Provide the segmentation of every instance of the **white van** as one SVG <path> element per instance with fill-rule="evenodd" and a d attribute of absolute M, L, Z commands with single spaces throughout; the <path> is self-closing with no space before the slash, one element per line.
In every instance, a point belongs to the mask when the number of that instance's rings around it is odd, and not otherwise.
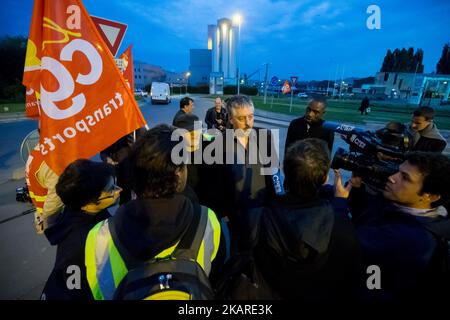
<path fill-rule="evenodd" d="M 151 103 L 153 104 L 158 103 L 162 103 L 169 104 L 171 100 L 170 93 L 170 89 L 169 84 L 160 82 L 153 82 L 151 88 Z"/>

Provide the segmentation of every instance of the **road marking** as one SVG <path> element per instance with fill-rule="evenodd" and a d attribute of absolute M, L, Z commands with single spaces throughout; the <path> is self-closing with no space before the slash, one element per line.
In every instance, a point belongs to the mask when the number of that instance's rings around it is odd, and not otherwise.
<path fill-rule="evenodd" d="M 30 121 L 33 119 L 25 118 L 13 118 L 7 119 L 9 118 L 1 119 L 0 117 L 0 123 L 11 123 L 25 121 Z"/>

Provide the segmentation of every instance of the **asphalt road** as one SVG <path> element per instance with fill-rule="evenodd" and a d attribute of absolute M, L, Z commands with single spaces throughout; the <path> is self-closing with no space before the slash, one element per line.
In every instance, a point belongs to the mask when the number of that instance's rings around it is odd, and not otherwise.
<path fill-rule="evenodd" d="M 19 151 L 21 143 L 28 133 L 37 128 L 37 121 L 27 119 L 13 120 L 8 120 L 11 122 L 5 122 L 5 118 L 0 123 L 0 183 L 10 179 L 12 170 L 25 166 L 20 157 Z"/>

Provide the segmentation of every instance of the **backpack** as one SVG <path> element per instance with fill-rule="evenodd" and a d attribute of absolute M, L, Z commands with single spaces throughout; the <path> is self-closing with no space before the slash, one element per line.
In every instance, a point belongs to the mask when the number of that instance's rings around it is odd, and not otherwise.
<path fill-rule="evenodd" d="M 208 219 L 207 207 L 194 205 L 194 212 L 200 211 L 200 214 L 194 214 L 193 221 L 183 235 L 174 252 L 168 257 L 161 259 L 153 259 L 128 271 L 126 275 L 119 285 L 114 295 L 114 300 L 206 300 L 214 298 L 214 294 L 209 281 L 208 277 L 200 265 L 196 261 L 197 256 L 205 231 Z"/>
<path fill-rule="evenodd" d="M 222 276 L 216 285 L 216 294 L 218 299 L 227 300 L 272 300 L 278 298 L 277 294 L 270 287 L 259 270 L 256 264 L 251 252 L 242 252 L 234 255 L 224 264 Z"/>
<path fill-rule="evenodd" d="M 258 267 L 253 256 L 253 249 L 257 242 L 259 235 L 259 226 L 262 213 L 262 208 L 253 210 L 255 219 L 249 223 L 255 226 L 256 230 L 255 234 L 251 235 L 246 249 L 240 252 L 234 254 L 226 262 L 223 266 L 218 279 L 215 283 L 216 297 L 222 300 L 268 300 L 279 299 L 279 295 L 270 287 Z"/>

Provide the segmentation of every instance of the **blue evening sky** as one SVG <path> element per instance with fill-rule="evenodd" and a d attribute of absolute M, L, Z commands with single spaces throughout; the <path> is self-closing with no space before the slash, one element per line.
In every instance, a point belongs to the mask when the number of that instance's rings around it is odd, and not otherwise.
<path fill-rule="evenodd" d="M 286 1 L 282 0 L 175 0 L 160 1 L 142 0 L 83 0 L 84 4 L 90 14 L 126 23 L 128 29 L 119 52 L 124 51 L 129 44 L 133 44 L 134 58 L 175 71 L 186 71 L 189 66 L 189 48 L 207 48 L 207 25 L 216 23 L 219 18 L 232 16 L 238 12 L 243 16 L 241 31 L 241 73 L 251 73 L 266 62 L 270 63 L 270 76 L 275 75 L 284 78 L 295 74 L 302 80 L 318 80 L 330 78 L 339 77 L 361 77 L 374 75 L 379 70 L 387 48 L 406 47 L 423 48 L 425 72 L 433 72 L 445 43 L 450 41 L 450 0 L 411 0 L 407 1 L 391 0 L 351 0 L 347 1 L 313 0 Z M 0 15 L 1 27 L 0 35 L 28 35 L 33 0 L 3 0 Z M 381 30 L 369 30 L 366 26 L 367 17 L 366 8 L 372 4 L 378 5 L 381 10 Z"/>

